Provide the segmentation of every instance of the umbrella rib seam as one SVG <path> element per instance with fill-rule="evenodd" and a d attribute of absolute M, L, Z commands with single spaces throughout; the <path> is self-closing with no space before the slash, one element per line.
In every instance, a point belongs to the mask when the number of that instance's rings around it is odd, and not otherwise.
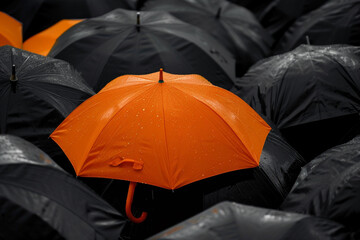
<path fill-rule="evenodd" d="M 125 106 L 129 104 L 131 102 L 135 100 L 145 92 L 150 91 L 151 89 L 151 88 L 139 92 L 130 100 L 124 104 L 123 105 L 120 109 L 115 112 L 113 116 L 111 116 L 105 125 L 99 130 L 99 134 L 97 134 L 97 137 L 98 137 L 101 132 L 105 129 L 112 120 L 113 119 L 123 110 Z M 92 150 L 94 145 L 95 144 L 91 144 L 91 146 L 89 150 L 87 151 L 86 155 L 87 157 Z M 80 169 L 79 168 L 79 173 L 84 170 L 84 165 L 83 163 Z M 96 138 L 94 142 L 95 143 L 97 140 L 98 139 Z M 108 93 L 108 91 L 107 91 L 103 93 Z M 86 160 L 85 158 L 84 162 L 84 164 Z M 100 92 L 99 94 L 101 94 Z"/>
<path fill-rule="evenodd" d="M 164 130 L 166 149 L 166 155 L 167 159 L 166 163 L 168 171 L 168 175 L 170 176 L 170 172 L 169 159 L 169 152 L 167 138 L 166 124 L 165 115 L 165 111 L 164 104 L 162 104 L 163 120 L 164 126 Z M 161 89 L 162 103 L 164 103 L 164 98 L 162 85 L 161 84 Z M 170 177 L 168 178 L 170 182 L 170 186 L 174 186 L 173 182 L 171 182 L 171 178 Z"/>
<path fill-rule="evenodd" d="M 28 191 L 35 194 L 46 197 L 48 199 L 55 203 L 62 208 L 65 209 L 70 212 L 84 223 L 90 227 L 92 229 L 101 235 L 101 233 L 97 228 L 93 226 L 84 219 L 77 214 L 69 208 L 65 206 L 60 203 L 55 199 L 50 197 L 46 194 L 46 195 L 34 190 L 18 184 L 14 184 L 13 182 L 4 180 L 0 180 L 0 184 L 2 183 L 5 185 L 10 185 L 14 187 L 19 188 L 23 190 Z M 41 216 L 34 212 L 31 212 L 40 217 L 42 217 Z"/>
<path fill-rule="evenodd" d="M 187 95 L 191 97 L 205 106 L 216 114 L 231 130 L 239 141 L 244 147 L 244 148 L 249 155 L 253 157 L 253 159 L 257 159 L 256 156 L 255 156 L 252 154 L 244 143 L 235 132 L 233 129 L 225 119 L 220 115 L 211 107 L 206 104 L 202 101 L 196 97 L 189 94 L 180 89 L 173 86 L 173 87 Z M 209 86 L 212 87 L 217 87 L 215 86 Z"/>

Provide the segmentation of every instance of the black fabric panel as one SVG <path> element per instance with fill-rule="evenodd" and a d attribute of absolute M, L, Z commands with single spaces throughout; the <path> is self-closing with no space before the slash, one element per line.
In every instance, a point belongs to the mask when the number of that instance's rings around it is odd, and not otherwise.
<path fill-rule="evenodd" d="M 45 29 L 53 25 L 63 19 L 79 19 L 99 16 L 117 8 L 122 8 L 134 10 L 140 8 L 140 1 L 134 0 L 100 0 L 102 1 L 94 0 L 30 0 L 32 1 L 24 0 L 14 0 L 6 1 L 2 0 L 0 7 L 0 10 L 7 13 L 23 23 L 24 40 Z"/>
<path fill-rule="evenodd" d="M 359 46 L 360 44 L 359 38 L 356 38 L 358 35 L 360 24 L 359 16 L 360 12 L 360 1 L 352 0 L 341 0 L 337 1 L 329 1 L 317 9 L 298 18 L 286 31 L 274 48 L 273 53 L 276 54 L 283 53 L 291 50 L 302 44 L 307 44 L 306 35 L 310 39 L 310 44 L 315 45 L 344 44 Z"/>
<path fill-rule="evenodd" d="M 332 148 L 315 158 L 303 168 L 292 190 L 281 205 L 281 209 L 288 211 L 309 214 L 321 217 L 328 218 L 341 223 L 359 234 L 360 226 L 358 220 L 360 213 L 359 203 L 360 199 L 360 179 L 359 175 L 360 169 L 360 158 L 359 151 L 360 137 L 358 136 L 348 142 Z"/>
<path fill-rule="evenodd" d="M 232 88 L 235 77 L 235 61 L 227 50 L 215 39 L 200 29 L 185 23 L 164 12 L 140 12 L 140 25 L 137 27 L 137 12 L 118 9 L 103 16 L 83 21 L 70 29 L 59 38 L 48 55 L 70 62 L 82 74 L 91 87 L 97 92 L 105 85 L 116 77 L 127 74 L 141 74 L 159 71 L 162 66 L 166 72 L 181 74 L 193 73 L 201 75 L 215 85 L 228 89 Z"/>
<path fill-rule="evenodd" d="M 250 69 L 245 76 L 236 80 L 232 91 L 240 97 L 259 113 L 269 119 L 278 127 L 285 138 L 299 153 L 309 161 L 314 157 L 329 148 L 348 141 L 359 133 L 360 90 L 359 47 L 344 45 L 330 45 L 324 46 L 302 45 L 292 51 L 265 59 L 259 62 Z"/>
<path fill-rule="evenodd" d="M 354 239 L 352 233 L 347 231 L 341 224 L 325 219 L 312 217 L 310 216 L 260 208 L 229 202 L 222 202 L 203 212 L 149 238 L 153 240 L 158 239 L 198 239 L 203 240 L 208 239 L 221 240 L 237 239 L 258 240 L 262 239 L 271 240 L 280 240 L 291 239 L 295 240 L 328 239 L 347 239 L 349 240 Z"/>
<path fill-rule="evenodd" d="M 34 144 L 56 160 L 59 164 L 67 170 L 71 171 L 66 157 L 54 142 L 49 137 L 55 128 L 64 120 L 67 115 L 85 100 L 95 94 L 80 75 L 69 64 L 64 61 L 42 56 L 8 46 L 2 46 L 0 52 L 0 133 L 15 135 L 21 137 Z M 17 79 L 16 87 L 14 93 L 10 80 L 13 63 L 15 66 L 15 71 Z"/>

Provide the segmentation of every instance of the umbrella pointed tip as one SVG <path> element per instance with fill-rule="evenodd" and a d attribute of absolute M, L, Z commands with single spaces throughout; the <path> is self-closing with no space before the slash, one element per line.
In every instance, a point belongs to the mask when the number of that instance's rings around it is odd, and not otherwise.
<path fill-rule="evenodd" d="M 11 78 L 14 79 L 15 79 L 16 73 L 16 65 L 14 64 L 12 64 L 12 71 Z"/>
<path fill-rule="evenodd" d="M 16 93 L 16 89 L 18 78 L 17 80 L 16 72 L 16 68 L 15 64 L 12 64 L 12 70 L 10 78 L 11 88 L 14 93 Z"/>
<path fill-rule="evenodd" d="M 140 30 L 140 12 L 137 12 L 137 19 L 136 28 L 139 33 Z"/>
<path fill-rule="evenodd" d="M 159 81 L 157 82 L 161 83 L 164 83 L 163 76 L 163 70 L 164 69 L 160 68 L 159 73 Z"/>

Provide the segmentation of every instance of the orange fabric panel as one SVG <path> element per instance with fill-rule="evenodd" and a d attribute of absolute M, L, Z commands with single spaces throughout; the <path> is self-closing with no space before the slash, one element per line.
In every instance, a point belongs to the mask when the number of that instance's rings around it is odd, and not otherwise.
<path fill-rule="evenodd" d="M 243 101 L 235 95 L 226 90 L 212 85 L 199 75 L 176 75 L 163 73 L 164 83 L 159 83 L 159 73 L 145 75 L 131 76 L 122 76 L 112 81 L 98 93 L 74 110 L 54 132 L 51 136 L 59 145 L 67 155 L 72 163 L 78 176 L 110 178 L 119 179 L 149 184 L 169 189 L 176 189 L 192 182 L 230 171 L 258 166 L 261 152 L 268 133 L 271 129 L 257 113 Z M 122 164 L 114 168 L 110 163 L 114 160 Z M 141 163 L 141 168 L 136 168 L 132 165 L 137 161 Z M 117 159 L 133 159 L 130 161 L 118 161 Z"/>
<path fill-rule="evenodd" d="M 74 25 L 84 20 L 76 19 L 74 20 L 70 19 L 66 19 L 58 22 L 52 26 L 45 30 L 31 37 L 25 41 L 23 45 L 23 49 L 38 54 L 45 56 L 47 56 L 57 39 L 59 37 L 67 30 Z"/>
<path fill-rule="evenodd" d="M 9 45 L 10 45 L 17 48 L 22 48 L 22 24 L 18 21 L 7 14 L 3 12 L 0 11 L 0 46 Z"/>

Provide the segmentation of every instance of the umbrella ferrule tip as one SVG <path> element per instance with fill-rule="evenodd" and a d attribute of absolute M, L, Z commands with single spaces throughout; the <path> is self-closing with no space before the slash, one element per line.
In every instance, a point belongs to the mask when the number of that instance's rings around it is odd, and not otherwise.
<path fill-rule="evenodd" d="M 137 12 L 137 19 L 136 24 L 136 28 L 139 33 L 140 29 L 140 12 Z"/>
<path fill-rule="evenodd" d="M 164 83 L 163 76 L 163 68 L 160 68 L 159 73 L 159 81 L 157 82 L 161 83 Z"/>
<path fill-rule="evenodd" d="M 15 93 L 16 93 L 16 91 L 18 79 L 16 75 L 15 64 L 13 64 L 12 67 L 12 72 L 10 78 L 10 82 L 12 91 Z"/>

